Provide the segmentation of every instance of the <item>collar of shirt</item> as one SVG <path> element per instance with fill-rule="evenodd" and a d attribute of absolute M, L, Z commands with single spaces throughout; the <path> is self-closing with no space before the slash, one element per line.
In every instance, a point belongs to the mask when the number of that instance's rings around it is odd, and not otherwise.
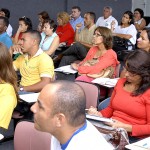
<path fill-rule="evenodd" d="M 106 19 L 103 17 L 104 20 L 109 20 L 112 16 L 113 15 L 110 16 L 107 18 Z"/>
<path fill-rule="evenodd" d="M 85 123 L 82 127 L 75 131 L 73 135 L 71 137 L 65 144 L 61 144 L 61 149 L 64 150 L 66 149 L 69 144 L 69 143 L 74 136 L 80 132 L 86 129 L 87 125 L 87 122 L 85 122 Z"/>
<path fill-rule="evenodd" d="M 39 48 L 35 55 L 31 58 L 33 58 L 37 56 L 38 56 L 43 53 L 43 50 L 40 48 Z M 24 53 L 24 57 L 28 57 L 28 56 L 27 52 L 25 55 Z"/>

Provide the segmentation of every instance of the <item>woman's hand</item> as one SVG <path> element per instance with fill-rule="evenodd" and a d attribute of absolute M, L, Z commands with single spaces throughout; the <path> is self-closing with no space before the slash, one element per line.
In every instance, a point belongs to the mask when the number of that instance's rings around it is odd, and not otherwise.
<path fill-rule="evenodd" d="M 114 19 L 111 23 L 111 29 L 113 32 L 115 28 L 115 24 L 116 24 Z"/>
<path fill-rule="evenodd" d="M 88 109 L 88 113 L 87 111 L 88 114 L 102 117 L 102 114 L 101 113 L 97 111 L 97 109 L 92 106 Z"/>
<path fill-rule="evenodd" d="M 114 128 L 123 128 L 128 132 L 132 132 L 132 125 L 126 124 L 117 120 L 113 119 L 113 122 L 111 123 L 105 123 L 108 125 Z"/>
<path fill-rule="evenodd" d="M 71 66 L 74 70 L 78 70 L 79 65 L 75 63 L 72 63 Z"/>

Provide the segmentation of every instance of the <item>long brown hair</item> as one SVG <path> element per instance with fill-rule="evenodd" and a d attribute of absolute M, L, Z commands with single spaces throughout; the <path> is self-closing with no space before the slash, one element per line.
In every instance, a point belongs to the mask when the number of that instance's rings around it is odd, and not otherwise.
<path fill-rule="evenodd" d="M 4 44 L 0 43 L 0 83 L 6 82 L 7 83 L 11 84 L 14 88 L 17 98 L 18 98 L 17 82 L 17 76 L 15 71 L 13 67 L 12 59 L 8 49 L 7 48 Z"/>

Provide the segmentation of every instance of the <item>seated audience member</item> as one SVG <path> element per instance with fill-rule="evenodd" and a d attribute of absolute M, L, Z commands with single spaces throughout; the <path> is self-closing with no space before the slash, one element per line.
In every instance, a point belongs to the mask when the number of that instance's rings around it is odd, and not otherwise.
<path fill-rule="evenodd" d="M 5 8 L 1 8 L 0 11 L 0 16 L 7 17 L 9 20 L 10 16 L 10 11 L 9 10 Z M 11 25 L 9 23 L 7 30 L 6 29 L 7 34 L 11 37 L 12 35 L 13 29 Z"/>
<path fill-rule="evenodd" d="M 16 71 L 19 70 L 21 75 L 20 90 L 20 94 L 26 92 L 40 92 L 45 85 L 49 83 L 50 83 L 53 78 L 54 74 L 54 68 L 52 59 L 45 53 L 42 50 L 39 46 L 41 40 L 41 36 L 39 32 L 34 30 L 29 30 L 25 32 L 24 32 L 21 39 L 18 44 L 20 45 L 20 48 L 14 46 L 10 48 L 10 53 L 13 54 L 13 52 L 18 51 L 23 54 L 18 57 L 13 63 L 14 67 Z"/>
<path fill-rule="evenodd" d="M 144 13 L 142 9 L 138 8 L 137 7 L 134 11 L 134 24 L 138 32 L 139 32 L 144 29 L 146 25 L 146 20 L 142 17 L 144 17 Z"/>
<path fill-rule="evenodd" d="M 115 121 L 114 122 L 109 124 L 111 126 L 115 128 L 124 128 L 128 132 L 130 143 L 134 142 L 142 138 L 150 136 L 150 82 L 150 55 L 147 51 L 141 50 L 136 50 L 134 51 L 129 53 L 125 61 L 125 78 L 121 78 L 118 82 L 113 91 L 109 105 L 104 109 L 99 112 L 94 108 L 92 106 L 89 111 L 90 114 L 102 116 L 106 117 L 111 118 Z"/>
<path fill-rule="evenodd" d="M 78 85 L 73 82 L 65 81 L 61 80 L 59 81 L 55 81 L 50 84 L 46 85 L 42 90 L 38 98 L 38 100 L 31 108 L 31 110 L 34 114 L 34 126 L 37 130 L 50 133 L 52 135 L 51 144 L 51 150 L 82 150 L 84 149 L 89 150 L 93 149 L 94 150 L 98 150 L 103 149 L 110 150 L 114 149 L 107 142 L 101 134 L 90 122 L 86 120 L 85 112 L 86 104 L 86 100 L 84 92 L 82 88 Z"/>
<path fill-rule="evenodd" d="M 19 27 L 16 34 L 14 35 L 12 39 L 13 39 L 13 43 L 16 44 L 18 44 L 18 41 L 21 39 L 24 32 L 32 29 L 32 23 L 30 19 L 31 18 L 28 18 L 24 16 L 20 18 L 19 19 Z"/>
<path fill-rule="evenodd" d="M 81 17 L 81 10 L 79 6 L 73 6 L 72 9 L 71 18 L 70 23 L 74 30 L 75 31 L 77 23 L 78 24 L 82 24 L 82 26 L 80 30 L 81 31 L 84 27 L 84 18 Z"/>
<path fill-rule="evenodd" d="M 50 20 L 49 14 L 45 11 L 43 11 L 38 14 L 39 23 L 37 29 L 39 32 L 42 32 L 43 26 L 44 21 L 46 20 Z"/>
<path fill-rule="evenodd" d="M 133 49 L 135 44 L 136 44 L 136 38 L 137 32 L 135 26 L 133 24 L 133 13 L 131 11 L 128 11 L 124 12 L 121 22 L 121 24 L 114 29 L 114 23 L 110 24 L 112 25 L 112 29 L 111 27 L 113 34 L 113 36 L 116 36 L 122 38 L 127 39 L 131 42 L 132 46 L 130 46 L 129 45 L 128 50 L 132 50 Z M 114 45 L 113 48 L 113 50 L 117 51 L 123 49 L 123 50 L 126 48 L 122 47 L 116 47 L 116 45 Z"/>
<path fill-rule="evenodd" d="M 137 47 L 140 49 L 144 50 L 148 52 L 150 52 L 150 28 L 146 28 L 142 30 L 140 34 L 140 36 L 137 40 Z M 120 78 L 125 77 L 125 73 L 126 71 L 124 68 L 121 72 L 120 77 L 122 77 Z"/>
<path fill-rule="evenodd" d="M 92 46 L 93 45 L 92 42 L 93 34 L 96 27 L 95 24 L 95 17 L 96 19 L 95 13 L 91 12 L 86 12 L 84 16 L 84 26 L 85 26 L 83 30 L 79 33 L 79 31 L 81 27 L 80 24 L 78 27 L 78 25 L 76 26 L 75 39 L 75 43 L 60 55 L 62 57 L 61 61 L 58 67 L 68 65 L 75 61 L 76 60 L 83 60 L 85 57 L 88 51 Z"/>
<path fill-rule="evenodd" d="M 56 28 L 57 26 L 53 20 L 45 20 L 43 24 L 43 32 L 41 33 L 42 39 L 40 45 L 41 49 L 45 51 L 48 55 L 53 56 L 55 52 L 56 48 L 57 49 L 59 45 L 59 37 L 56 33 L 55 30 L 56 32 Z"/>
<path fill-rule="evenodd" d="M 8 48 L 10 48 L 13 44 L 11 39 L 7 33 L 6 30 L 9 24 L 8 18 L 0 16 L 0 25 L 1 29 L 0 30 L 0 42 L 1 42 Z"/>
<path fill-rule="evenodd" d="M 60 39 L 60 45 L 63 43 L 65 43 L 65 45 L 70 46 L 74 41 L 74 37 L 75 33 L 70 23 L 69 24 L 70 17 L 68 13 L 66 12 L 60 12 L 59 14 L 58 12 L 57 18 L 58 28 L 57 26 L 56 32 L 58 35 Z"/>
<path fill-rule="evenodd" d="M 142 30 L 140 34 L 140 36 L 137 40 L 137 47 L 146 51 L 150 52 L 150 28 L 146 28 Z"/>
<path fill-rule="evenodd" d="M 0 128 L 8 129 L 9 123 L 10 123 L 13 111 L 17 104 L 17 97 L 18 99 L 17 90 L 17 77 L 13 67 L 12 60 L 12 59 L 8 51 L 8 50 L 4 44 L 0 43 Z"/>
<path fill-rule="evenodd" d="M 73 69 L 77 70 L 80 75 L 76 80 L 80 80 L 90 82 L 95 78 L 99 76 L 103 71 L 109 67 L 112 67 L 113 71 L 112 69 L 113 72 L 111 77 L 115 77 L 115 71 L 116 67 L 119 63 L 117 59 L 117 55 L 116 54 L 112 49 L 112 34 L 111 30 L 105 27 L 97 27 L 94 32 L 93 41 L 94 46 L 90 49 L 84 60 L 78 64 L 74 63 L 70 65 L 74 68 Z"/>
<path fill-rule="evenodd" d="M 107 28 L 111 29 L 111 23 L 114 22 L 114 28 L 118 26 L 118 22 L 112 15 L 112 8 L 108 6 L 107 6 L 103 8 L 103 16 L 98 18 L 97 22 L 96 23 L 97 28 L 99 26 L 107 27 Z"/>

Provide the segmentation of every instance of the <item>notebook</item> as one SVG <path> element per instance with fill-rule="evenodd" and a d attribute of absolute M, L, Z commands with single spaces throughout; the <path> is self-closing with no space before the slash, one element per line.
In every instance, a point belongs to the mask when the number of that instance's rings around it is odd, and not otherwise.
<path fill-rule="evenodd" d="M 130 150 L 150 150 L 150 137 L 146 138 L 137 142 L 127 145 L 125 147 Z"/>

